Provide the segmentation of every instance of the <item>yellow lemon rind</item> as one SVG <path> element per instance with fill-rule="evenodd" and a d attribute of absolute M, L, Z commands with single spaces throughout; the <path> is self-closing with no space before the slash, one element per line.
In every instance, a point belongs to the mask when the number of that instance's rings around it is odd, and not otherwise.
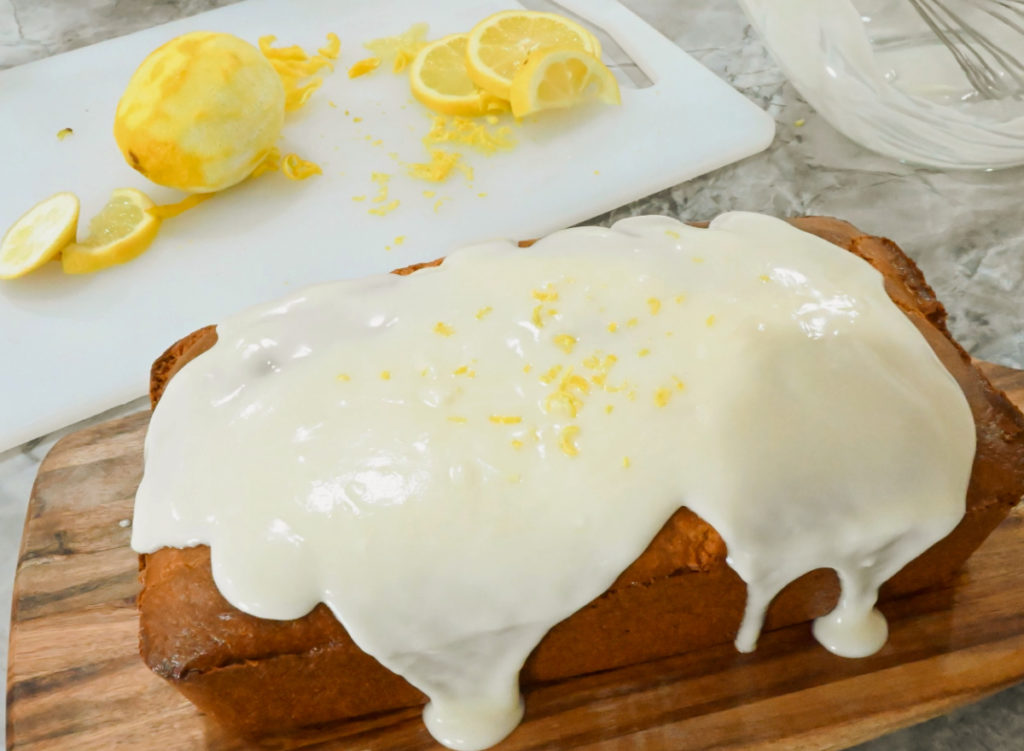
<path fill-rule="evenodd" d="M 134 189 L 116 189 L 112 194 L 111 200 L 120 196 L 129 196 L 134 204 L 139 207 L 142 213 L 142 218 L 127 235 L 107 244 L 95 245 L 73 242 L 65 247 L 61 255 L 62 270 L 68 274 L 85 274 L 94 272 L 135 259 L 148 249 L 159 231 L 161 221 L 148 211 L 157 207 L 153 201 L 143 193 Z"/>

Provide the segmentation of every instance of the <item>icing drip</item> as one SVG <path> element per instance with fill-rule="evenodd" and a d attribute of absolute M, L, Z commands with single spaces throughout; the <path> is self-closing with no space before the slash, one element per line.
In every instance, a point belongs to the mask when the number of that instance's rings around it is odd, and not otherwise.
<path fill-rule="evenodd" d="M 141 553 L 167 546 L 210 545 L 214 580 L 233 606 L 262 618 L 295 619 L 325 601 L 360 647 L 431 697 L 424 716 L 431 733 L 453 749 L 483 749 L 510 733 L 522 715 L 517 671 L 548 629 L 608 589 L 680 506 L 688 506 L 716 528 L 727 544 L 730 564 L 748 585 L 748 603 L 736 645 L 753 650 L 769 603 L 783 586 L 816 567 L 834 568 L 843 586 L 840 605 L 813 625 L 817 639 L 836 653 L 855 657 L 876 651 L 887 637 L 885 619 L 873 608 L 880 584 L 952 529 L 961 518 L 974 450 L 974 423 L 962 393 L 916 329 L 885 295 L 881 276 L 863 260 L 782 222 L 752 213 L 723 214 L 705 231 L 657 216 L 626 219 L 611 229 L 579 228 L 556 233 L 525 250 L 496 241 L 453 252 L 440 268 L 318 286 L 232 317 L 218 326 L 218 343 L 175 375 L 155 412 L 146 441 L 146 465 L 136 502 L 132 544 Z"/>

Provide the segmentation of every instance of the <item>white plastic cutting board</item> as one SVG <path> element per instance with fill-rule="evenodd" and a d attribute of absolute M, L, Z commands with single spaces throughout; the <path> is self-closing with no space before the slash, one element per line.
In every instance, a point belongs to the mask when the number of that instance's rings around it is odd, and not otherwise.
<path fill-rule="evenodd" d="M 409 96 L 406 78 L 383 71 L 349 80 L 346 68 L 367 55 L 363 41 L 400 32 L 422 20 L 430 24 L 430 38 L 465 30 L 491 13 L 516 4 L 499 0 L 392 0 L 386 3 L 333 0 L 252 0 L 23 66 L 0 73 L 0 140 L 7 155 L 0 167 L 0 232 L 37 201 L 57 191 L 72 190 L 83 200 L 80 230 L 116 187 L 140 187 L 160 203 L 179 199 L 181 194 L 151 185 L 124 163 L 111 134 L 115 105 L 135 66 L 155 47 L 178 34 L 197 29 L 229 31 L 252 41 L 268 33 L 311 50 L 323 44 L 327 32 L 336 32 L 343 42 L 340 63 L 308 105 L 288 120 L 280 147 L 321 164 L 324 174 L 298 183 L 273 174 L 238 187 L 165 224 L 152 248 L 135 262 L 86 277 L 64 276 L 56 263 L 22 279 L 0 283 L 0 451 L 146 393 L 151 361 L 176 338 L 245 306 L 288 293 L 305 284 L 384 271 L 444 255 L 454 246 L 491 237 L 531 238 L 573 224 L 760 151 L 772 140 L 775 125 L 763 112 L 614 0 L 573 0 L 560 3 L 611 35 L 655 83 L 641 90 L 623 85 L 622 106 L 553 114 L 512 128 L 518 147 L 489 157 L 458 147 L 475 171 L 471 182 L 461 173 L 436 186 L 407 177 L 400 163 L 428 160 L 421 139 L 431 125 L 426 111 Z M 378 187 L 370 180 L 372 172 L 390 173 L 389 198 L 401 203 L 386 217 L 368 214 Z M 63 141 L 55 136 L 65 126 L 75 131 Z"/>

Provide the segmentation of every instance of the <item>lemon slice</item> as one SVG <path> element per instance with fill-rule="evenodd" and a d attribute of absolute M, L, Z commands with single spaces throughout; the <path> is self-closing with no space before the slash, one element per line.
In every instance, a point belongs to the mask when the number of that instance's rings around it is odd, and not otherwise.
<path fill-rule="evenodd" d="M 469 33 L 467 43 L 466 63 L 470 79 L 481 88 L 503 99 L 509 99 L 512 80 L 518 70 L 526 61 L 531 52 L 539 48 L 562 46 L 573 46 L 600 58 L 600 43 L 588 30 L 571 20 L 557 14 L 537 11 L 511 10 L 497 13 L 478 23 Z"/>
<path fill-rule="evenodd" d="M 79 201 L 73 193 L 61 192 L 39 203 L 22 216 L 7 232 L 0 243 L 0 279 L 13 279 L 28 273 L 52 259 L 69 243 L 74 239 L 79 215 Z"/>
<path fill-rule="evenodd" d="M 90 222 L 88 236 L 79 243 L 72 243 L 63 249 L 62 266 L 65 273 L 76 274 L 91 273 L 113 265 L 126 262 L 136 257 L 146 250 L 156 236 L 161 221 L 147 212 L 155 206 L 149 197 L 136 189 L 115 189 L 107 204 Z"/>
<path fill-rule="evenodd" d="M 535 51 L 519 70 L 513 80 L 511 88 L 511 104 L 513 116 L 519 117 L 542 110 L 571 107 L 585 102 L 596 101 L 612 104 L 621 104 L 620 90 L 612 72 L 596 58 L 572 46 L 562 46 Z"/>
<path fill-rule="evenodd" d="M 419 51 L 411 64 L 409 74 L 411 91 L 419 101 L 434 111 L 448 115 L 472 117 L 508 109 L 507 103 L 480 89 L 469 77 L 465 64 L 467 39 L 467 34 L 455 34 L 447 36 L 428 44 Z"/>

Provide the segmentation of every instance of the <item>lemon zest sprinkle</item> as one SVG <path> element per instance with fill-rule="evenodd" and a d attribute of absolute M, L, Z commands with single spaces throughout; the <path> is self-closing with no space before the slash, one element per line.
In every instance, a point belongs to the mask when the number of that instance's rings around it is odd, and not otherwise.
<path fill-rule="evenodd" d="M 705 322 L 708 327 L 714 326 L 715 322 L 715 316 L 716 315 L 712 314 L 706 318 Z"/>
<path fill-rule="evenodd" d="M 666 229 L 665 232 L 666 235 L 674 239 L 680 239 L 681 236 L 679 232 L 674 230 Z"/>
<path fill-rule="evenodd" d="M 383 206 L 377 208 L 369 209 L 368 213 L 381 216 L 385 215 L 396 209 L 400 204 L 399 200 L 396 199 Z"/>
<path fill-rule="evenodd" d="M 477 320 L 481 320 L 494 310 L 491 306 L 485 306 L 477 311 L 475 315 Z"/>
<path fill-rule="evenodd" d="M 672 394 L 671 390 L 662 386 L 656 390 L 654 398 L 655 403 L 660 407 L 665 407 L 670 402 Z"/>
<path fill-rule="evenodd" d="M 489 421 L 496 424 L 517 424 L 522 422 L 522 416 L 506 415 L 490 415 Z"/>
<path fill-rule="evenodd" d="M 649 355 L 650 355 L 650 349 L 648 348 L 643 348 L 639 351 L 638 356 L 641 357 L 645 357 Z"/>
<path fill-rule="evenodd" d="M 453 335 L 456 331 L 451 326 L 443 322 L 437 322 L 433 329 L 433 332 L 440 335 L 448 337 Z"/>
<path fill-rule="evenodd" d="M 578 456 L 579 450 L 575 443 L 575 439 L 578 435 L 580 431 L 579 426 L 571 425 L 563 429 L 560 437 L 559 444 L 560 449 L 566 454 L 570 456 Z"/>
<path fill-rule="evenodd" d="M 524 445 L 523 441 L 514 438 L 511 442 L 512 447 L 517 450 L 521 449 Z"/>
<path fill-rule="evenodd" d="M 369 74 L 376 70 L 380 65 L 382 61 L 377 57 L 370 57 L 358 61 L 351 66 L 348 71 L 348 79 L 354 79 Z"/>
<path fill-rule="evenodd" d="M 662 303 L 657 297 L 652 297 L 647 300 L 647 304 L 649 308 L 651 315 L 656 315 L 660 312 Z"/>
<path fill-rule="evenodd" d="M 339 381 L 343 382 L 347 382 L 351 380 L 351 377 L 346 373 L 339 373 L 336 378 Z"/>
<path fill-rule="evenodd" d="M 635 317 L 628 319 L 626 326 L 630 327 L 634 327 L 638 325 L 638 319 Z"/>
<path fill-rule="evenodd" d="M 622 466 L 625 468 L 629 468 L 631 465 L 631 461 L 629 456 L 624 456 L 622 462 Z"/>
<path fill-rule="evenodd" d="M 66 127 L 59 130 L 56 135 L 59 140 L 63 140 L 67 137 L 73 134 L 73 129 L 69 127 Z"/>
<path fill-rule="evenodd" d="M 380 374 L 380 378 L 383 380 L 390 380 L 391 376 L 391 372 L 387 370 L 383 370 Z"/>
<path fill-rule="evenodd" d="M 613 321 L 608 324 L 607 328 L 609 332 L 614 333 L 616 332 L 618 328 L 618 324 L 617 323 Z"/>
<path fill-rule="evenodd" d="M 567 354 L 571 354 L 577 342 L 576 338 L 568 334 L 559 334 L 553 337 L 554 344 Z"/>

